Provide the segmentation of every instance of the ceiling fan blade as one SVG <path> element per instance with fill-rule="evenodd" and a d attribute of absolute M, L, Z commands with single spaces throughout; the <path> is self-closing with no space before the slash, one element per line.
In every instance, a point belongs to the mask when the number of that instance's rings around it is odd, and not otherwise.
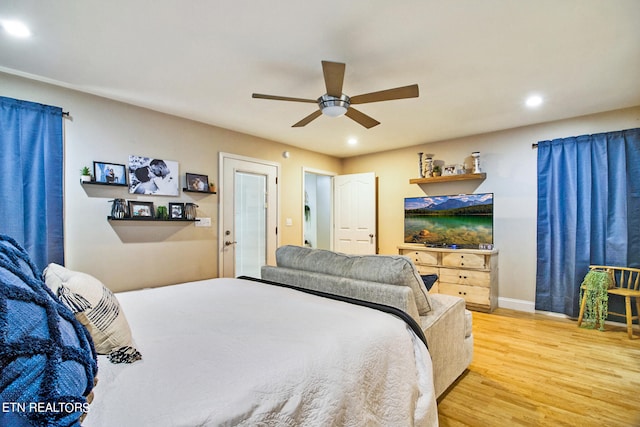
<path fill-rule="evenodd" d="M 351 107 L 350 107 L 345 114 L 345 115 L 363 126 L 368 129 L 380 124 L 380 122 L 361 112 Z"/>
<path fill-rule="evenodd" d="M 342 90 L 346 64 L 327 61 L 322 61 L 323 71 L 327 94 L 338 98 L 342 96 Z"/>
<path fill-rule="evenodd" d="M 302 127 L 306 125 L 318 117 L 322 114 L 321 110 L 317 110 L 312 113 L 293 125 L 291 126 L 294 127 Z"/>
<path fill-rule="evenodd" d="M 419 93 L 418 84 L 412 85 L 370 93 L 354 96 L 350 98 L 351 104 L 360 104 L 391 100 L 418 97 Z"/>
<path fill-rule="evenodd" d="M 313 103 L 317 103 L 317 100 L 298 98 L 269 95 L 253 93 L 251 98 L 256 98 L 274 100 L 289 101 L 298 102 Z"/>

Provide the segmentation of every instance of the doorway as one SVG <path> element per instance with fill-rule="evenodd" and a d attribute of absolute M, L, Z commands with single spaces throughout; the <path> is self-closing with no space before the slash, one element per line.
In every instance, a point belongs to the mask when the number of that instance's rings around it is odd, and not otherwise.
<path fill-rule="evenodd" d="M 303 168 L 303 198 L 304 202 L 302 224 L 303 222 L 303 244 L 307 247 L 330 250 L 333 248 L 333 229 L 332 225 L 333 221 L 332 213 L 333 207 L 333 177 L 337 174 L 328 172 L 305 168 Z"/>
<path fill-rule="evenodd" d="M 260 278 L 260 270 L 263 265 L 274 265 L 277 245 L 278 203 L 278 191 L 277 182 L 280 166 L 276 163 L 220 152 L 219 164 L 220 175 L 219 254 L 219 277 L 235 277 L 243 275 Z"/>
<path fill-rule="evenodd" d="M 374 172 L 344 175 L 337 175 L 333 173 L 303 168 L 303 245 L 314 248 L 333 250 L 350 254 L 372 254 L 377 253 L 377 182 Z"/>

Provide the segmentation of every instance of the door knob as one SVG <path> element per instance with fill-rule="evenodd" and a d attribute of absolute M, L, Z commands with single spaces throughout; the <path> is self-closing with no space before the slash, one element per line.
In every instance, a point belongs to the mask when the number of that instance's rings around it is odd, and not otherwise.
<path fill-rule="evenodd" d="M 225 246 L 229 246 L 238 243 L 235 241 L 225 241 Z"/>

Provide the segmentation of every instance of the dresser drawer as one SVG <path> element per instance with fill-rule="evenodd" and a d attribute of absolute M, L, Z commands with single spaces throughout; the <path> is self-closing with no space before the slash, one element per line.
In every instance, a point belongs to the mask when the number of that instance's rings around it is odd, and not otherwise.
<path fill-rule="evenodd" d="M 491 279 L 490 272 L 456 269 L 441 268 L 439 278 L 442 281 L 447 282 L 452 284 L 469 285 L 485 287 L 489 287 L 491 283 Z"/>
<path fill-rule="evenodd" d="M 416 264 L 416 267 L 420 275 L 430 275 L 432 274 L 439 275 L 440 270 L 438 267 L 434 266 L 428 266 L 424 265 Z"/>
<path fill-rule="evenodd" d="M 456 296 L 464 298 L 466 302 L 484 306 L 490 306 L 490 289 L 485 287 L 479 287 L 463 285 L 453 284 L 440 281 L 438 289 L 440 293 Z"/>
<path fill-rule="evenodd" d="M 438 254 L 434 252 L 430 252 L 411 250 L 403 249 L 401 254 L 408 257 L 412 259 L 415 264 L 434 265 L 438 265 Z"/>
<path fill-rule="evenodd" d="M 468 253 L 461 253 L 454 252 L 450 253 L 444 253 L 442 256 L 442 266 L 453 267 L 478 268 L 484 269 L 487 268 L 485 261 L 485 256 L 483 255 Z"/>

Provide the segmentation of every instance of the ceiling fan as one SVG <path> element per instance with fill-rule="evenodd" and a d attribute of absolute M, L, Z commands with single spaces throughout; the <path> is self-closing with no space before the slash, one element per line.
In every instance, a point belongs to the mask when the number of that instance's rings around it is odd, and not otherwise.
<path fill-rule="evenodd" d="M 350 97 L 342 92 L 345 69 L 346 65 L 342 63 L 326 61 L 322 61 L 323 74 L 327 93 L 314 100 L 310 99 L 277 96 L 253 93 L 252 98 L 311 103 L 318 103 L 319 109 L 296 123 L 291 127 L 303 127 L 323 114 L 332 117 L 337 117 L 345 115 L 368 129 L 381 123 L 376 120 L 350 106 L 353 105 L 407 98 L 419 97 L 419 90 L 417 84 L 369 93 Z"/>

